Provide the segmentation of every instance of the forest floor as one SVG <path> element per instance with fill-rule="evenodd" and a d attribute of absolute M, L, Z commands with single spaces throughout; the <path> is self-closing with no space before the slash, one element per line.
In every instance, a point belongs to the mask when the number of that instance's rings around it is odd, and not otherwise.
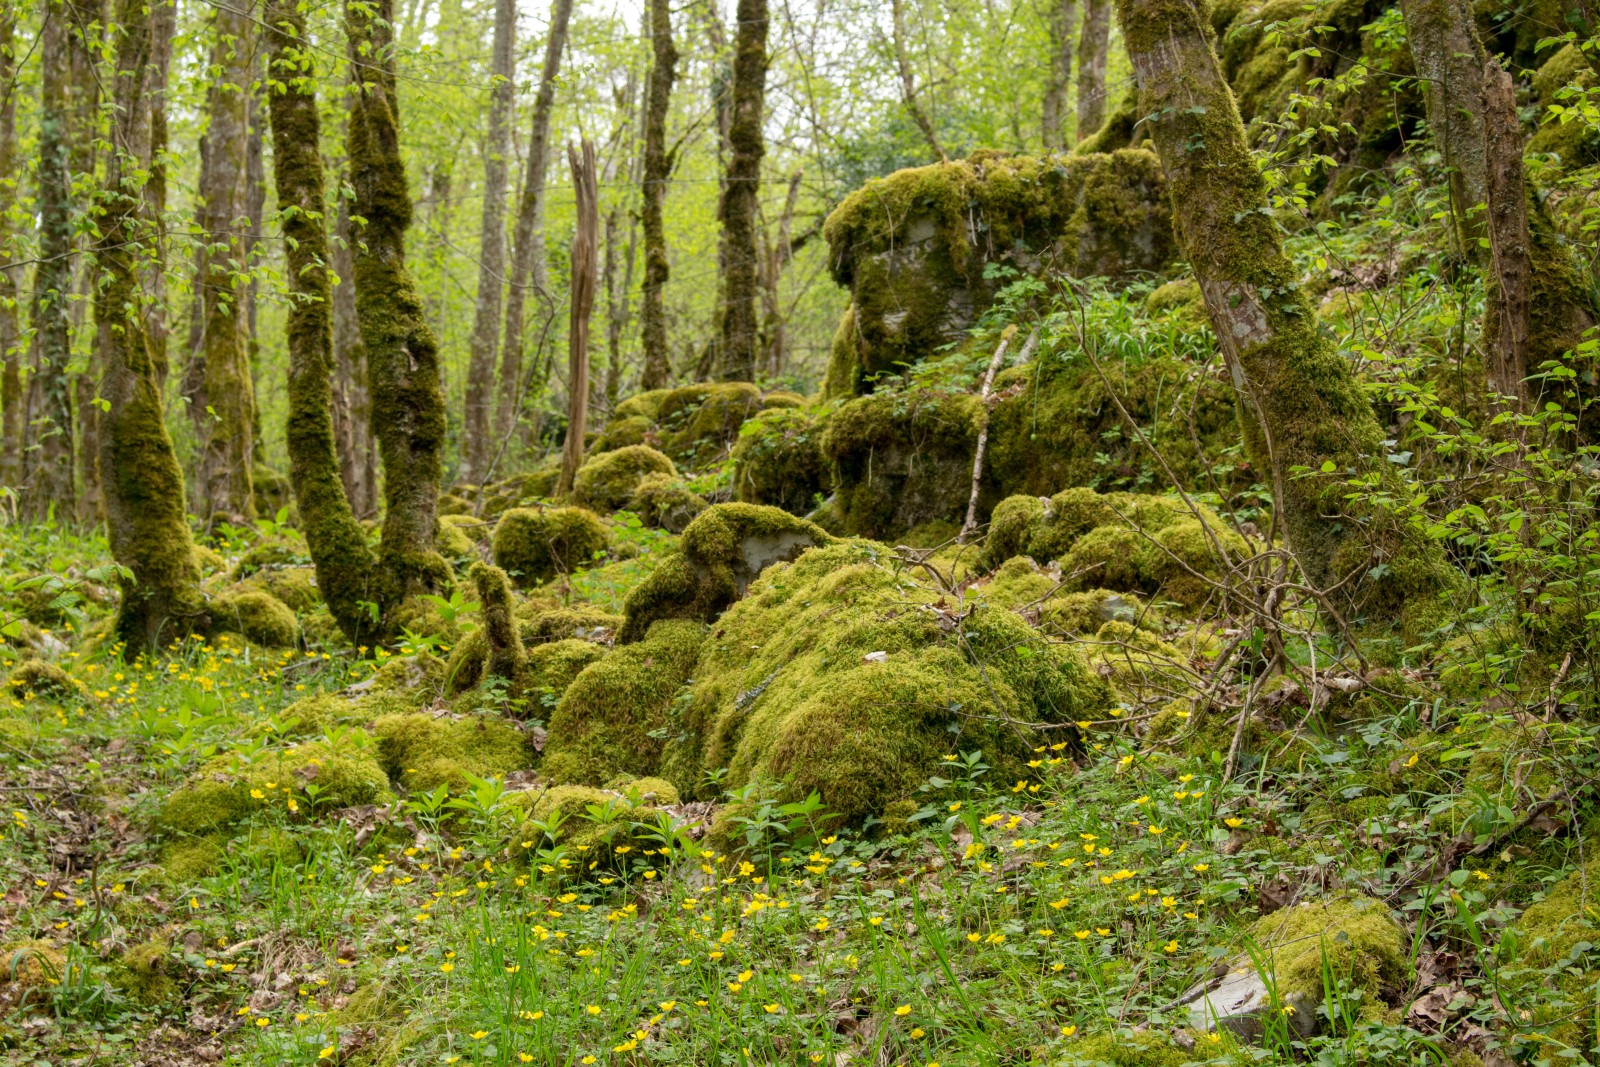
<path fill-rule="evenodd" d="M 1121 715 L 1081 725 L 1084 744 L 1040 747 L 1025 779 L 996 781 L 979 752 L 952 750 L 903 833 L 835 829 L 819 805 L 766 806 L 744 820 L 743 839 L 720 849 L 636 817 L 627 796 L 586 816 L 604 831 L 576 865 L 505 814 L 507 793 L 543 787 L 529 771 L 456 795 L 403 795 L 392 804 L 326 808 L 302 780 L 266 781 L 222 857 L 200 864 L 152 828 L 163 800 L 216 756 L 255 759 L 295 726 L 283 713 L 296 700 L 368 678 L 373 664 L 337 647 L 264 652 L 237 639 L 193 640 L 128 665 L 74 637 L 99 610 L 86 602 L 63 616 L 71 694 L 0 696 L 0 789 L 7 815 L 0 859 L 3 1020 L 0 1061 L 7 1064 L 847 1064 L 1315 1062 L 1579 1062 L 1587 1000 L 1560 996 L 1587 947 L 1517 954 L 1517 913 L 1581 862 L 1582 840 L 1513 806 L 1523 782 L 1549 772 L 1550 748 L 1593 741 L 1509 710 L 1498 714 L 1421 696 L 1343 718 L 1288 705 L 1263 717 L 1288 720 L 1222 780 L 1231 722 L 1196 731 L 1180 744 L 1147 744 Z M 1254 959 L 1282 982 L 1316 985 L 1311 999 L 1274 995 L 1253 1043 L 1195 1024 L 1184 991 Z M 102 558 L 96 541 L 13 533 L 14 556 L 66 573 Z M 1270 947 L 1263 922 L 1354 902 L 1387 904 L 1376 912 L 1339 915 L 1286 949 Z M 319 740 L 334 750 L 373 744 L 363 732 L 331 726 Z M 1489 844 L 1443 869 L 1430 862 L 1460 839 Z M 681 824 L 704 826 L 712 804 L 672 808 Z M 1506 769 L 1508 730 L 1524 737 Z"/>

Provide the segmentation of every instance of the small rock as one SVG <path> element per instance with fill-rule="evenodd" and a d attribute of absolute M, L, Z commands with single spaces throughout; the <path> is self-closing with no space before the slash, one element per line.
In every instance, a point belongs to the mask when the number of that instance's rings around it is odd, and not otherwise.
<path fill-rule="evenodd" d="M 863 662 L 874 663 L 886 662 L 889 654 L 885 651 L 875 651 L 863 655 Z"/>

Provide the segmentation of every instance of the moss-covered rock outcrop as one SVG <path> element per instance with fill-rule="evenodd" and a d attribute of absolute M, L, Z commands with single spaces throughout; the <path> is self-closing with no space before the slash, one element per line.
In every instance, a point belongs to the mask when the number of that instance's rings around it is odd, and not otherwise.
<path fill-rule="evenodd" d="M 495 528 L 492 545 L 494 563 L 506 571 L 519 586 L 526 587 L 539 584 L 587 565 L 609 548 L 610 540 L 606 527 L 592 511 L 578 507 L 515 508 L 504 513 Z"/>
<path fill-rule="evenodd" d="M 278 750 L 247 763 L 225 756 L 210 761 L 163 801 L 154 823 L 160 832 L 177 835 L 207 835 L 233 826 L 259 811 L 275 810 L 275 814 L 308 815 L 314 810 L 389 801 L 389 779 L 369 749 L 348 738 L 337 748 L 326 742 L 310 742 Z"/>
<path fill-rule="evenodd" d="M 803 407 L 771 408 L 746 421 L 731 455 L 734 462 L 733 491 L 735 501 L 771 505 L 802 516 L 812 511 L 819 496 L 825 496 L 831 488 L 831 471 L 821 446 L 824 423 L 818 414 Z"/>
<path fill-rule="evenodd" d="M 789 800 L 817 791 L 830 809 L 855 825 L 912 794 L 951 752 L 979 748 L 1001 778 L 1018 771 L 1031 756 L 1032 724 L 1062 725 L 1101 714 L 1110 699 L 1109 689 L 1068 646 L 1048 643 L 1012 611 L 981 604 L 960 618 L 942 605 L 940 592 L 915 581 L 895 566 L 884 545 L 844 541 L 808 551 L 791 564 L 771 568 L 717 621 L 697 663 L 689 696 L 674 705 L 663 772 L 687 796 L 700 787 L 706 770 L 728 767 L 728 786 L 759 783 Z"/>
<path fill-rule="evenodd" d="M 656 621 L 664 619 L 688 619 L 709 623 L 744 593 L 750 582 L 772 563 L 792 559 L 808 548 L 829 542 L 832 538 L 818 526 L 776 508 L 747 504 L 723 504 L 710 508 L 686 527 L 677 551 L 660 562 L 650 576 L 630 593 L 625 604 L 625 622 L 617 638 L 624 643 L 642 640 Z"/>
<path fill-rule="evenodd" d="M 1164 180 L 1156 155 L 1138 148 L 1104 154 L 1035 158 L 980 152 L 967 159 L 904 170 L 872 181 L 846 198 L 828 218 L 825 229 L 835 280 L 851 289 L 852 306 L 835 337 L 824 393 L 831 399 L 867 392 L 876 376 L 893 374 L 963 336 L 992 301 L 996 285 L 986 277 L 986 267 L 1000 262 L 1031 272 L 1047 261 L 1071 275 L 1118 278 L 1163 270 L 1176 257 Z"/>
<path fill-rule="evenodd" d="M 641 445 L 653 447 L 688 469 L 702 469 L 725 458 L 738 438 L 744 421 L 765 410 L 798 406 L 804 400 L 792 393 L 777 391 L 764 394 L 749 382 L 697 383 L 673 389 L 653 390 L 638 394 L 618 404 L 596 441 L 597 453 Z"/>
<path fill-rule="evenodd" d="M 299 627 L 293 611 L 275 596 L 263 590 L 245 590 L 212 597 L 208 606 L 212 633 L 236 633 L 257 644 L 266 647 L 291 647 L 298 641 Z"/>
<path fill-rule="evenodd" d="M 572 643 L 590 646 L 596 656 L 607 647 L 623 623 L 622 617 L 585 605 L 563 607 L 543 598 L 533 598 L 514 608 L 518 639 L 526 650 L 529 685 L 536 690 L 549 685 L 564 687 L 568 671 L 560 663 L 582 657 Z M 444 694 L 452 698 L 479 684 L 489 661 L 489 645 L 482 628 L 465 635 L 453 649 L 444 671 Z M 547 645 L 565 646 L 562 654 L 544 650 Z"/>
<path fill-rule="evenodd" d="M 695 665 L 705 631 L 704 623 L 687 619 L 664 619 L 653 624 L 642 641 L 620 647 L 584 668 L 570 684 L 551 716 L 542 769 L 554 782 L 601 785 L 623 772 L 648 775 L 657 771 L 661 753 L 660 730 L 665 726 L 674 696 Z"/>
<path fill-rule="evenodd" d="M 659 474 L 676 477 L 677 470 L 670 458 L 653 448 L 641 444 L 627 446 L 593 456 L 577 472 L 574 478 L 573 499 L 575 503 L 599 512 L 613 512 L 627 505 L 642 480 L 648 475 Z"/>
<path fill-rule="evenodd" d="M 522 733 L 515 726 L 492 716 L 473 715 L 457 718 L 441 718 L 424 712 L 382 716 L 373 722 L 372 729 L 383 768 L 408 790 L 428 792 L 442 785 L 456 791 L 468 785 L 467 774 L 482 777 L 500 776 L 528 765 L 529 757 Z"/>
<path fill-rule="evenodd" d="M 673 533 L 681 533 L 689 523 L 709 506 L 707 500 L 681 480 L 666 474 L 657 473 L 644 476 L 636 486 L 626 506 L 648 526 L 663 528 Z"/>

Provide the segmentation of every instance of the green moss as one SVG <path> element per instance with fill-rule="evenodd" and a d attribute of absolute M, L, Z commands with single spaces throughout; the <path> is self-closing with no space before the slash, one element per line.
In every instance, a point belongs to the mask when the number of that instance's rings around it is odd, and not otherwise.
<path fill-rule="evenodd" d="M 65 952 L 53 942 L 44 939 L 26 938 L 0 944 L 0 998 L 12 1005 L 19 1005 L 31 999 L 42 999 L 49 989 L 62 983 L 66 979 L 67 958 Z"/>
<path fill-rule="evenodd" d="M 689 697 L 674 707 L 663 771 L 686 796 L 700 788 L 706 771 L 727 766 L 729 788 L 758 783 L 786 799 L 801 799 L 815 789 L 829 808 L 856 825 L 911 795 L 952 751 L 980 748 L 1000 779 L 1017 772 L 1031 756 L 1029 725 L 1098 717 L 1110 697 L 1106 684 L 1067 646 L 1047 643 L 1013 612 L 977 603 L 956 632 L 941 625 L 935 606 L 943 595 L 892 565 L 885 549 L 867 542 L 842 542 L 807 551 L 793 563 L 769 568 L 717 622 L 697 664 Z"/>
<path fill-rule="evenodd" d="M 230 574 L 233 581 L 240 581 L 265 568 L 304 565 L 309 558 L 308 548 L 304 540 L 294 531 L 283 531 L 271 537 L 264 538 L 241 555 Z"/>
<path fill-rule="evenodd" d="M 472 536 L 483 524 L 468 514 L 446 514 L 440 516 L 435 542 L 436 548 L 443 557 L 450 560 L 464 560 L 477 558 L 477 546 Z"/>
<path fill-rule="evenodd" d="M 1207 325 L 1207 316 L 1202 295 L 1198 283 L 1191 278 L 1182 278 L 1165 283 L 1154 290 L 1146 297 L 1144 309 L 1146 315 L 1153 317 L 1172 314 L 1180 316 L 1195 327 L 1201 327 Z"/>
<path fill-rule="evenodd" d="M 556 608 L 530 603 L 517 610 L 519 639 L 528 650 L 530 671 L 537 672 L 541 657 L 540 646 L 574 640 L 595 647 L 595 642 L 608 642 L 622 625 L 622 617 L 589 607 Z M 444 671 L 445 695 L 453 697 L 477 685 L 481 679 L 488 659 L 488 644 L 481 629 L 467 634 L 456 646 Z M 535 685 L 554 684 L 552 680 L 530 683 Z"/>
<path fill-rule="evenodd" d="M 306 567 L 289 566 L 285 567 L 271 567 L 260 570 L 246 583 L 236 586 L 233 591 L 240 592 L 253 588 L 270 594 L 297 614 L 314 610 L 322 601 L 313 569 Z"/>
<path fill-rule="evenodd" d="M 370 717 L 362 712 L 358 702 L 333 693 L 319 693 L 294 701 L 274 716 L 275 721 L 294 736 L 316 736 L 326 732 L 331 727 L 365 723 Z"/>
<path fill-rule="evenodd" d="M 983 153 L 971 158 L 904 170 L 870 182 L 841 201 L 824 225 L 835 279 L 852 290 L 851 324 L 836 334 L 825 393 L 831 398 L 850 395 L 961 338 L 993 299 L 995 284 L 984 271 L 993 262 L 1032 267 L 1042 255 L 1073 276 L 1127 277 L 1136 272 L 1162 270 L 1175 255 L 1163 175 L 1155 155 L 1140 149 L 1104 154 L 1036 158 Z"/>
<path fill-rule="evenodd" d="M 178 992 L 178 986 L 171 973 L 176 968 L 170 957 L 170 944 L 163 936 L 156 935 L 127 949 L 112 969 L 112 983 L 126 996 L 140 1005 L 154 1006 L 170 999 Z"/>
<path fill-rule="evenodd" d="M 779 507 L 796 515 L 805 515 L 813 508 L 818 497 L 825 494 L 831 483 L 829 464 L 821 449 L 823 420 L 802 406 L 770 408 L 745 422 L 732 453 L 734 465 L 733 490 L 735 500 Z"/>
<path fill-rule="evenodd" d="M 554 782 L 598 785 L 622 773 L 655 772 L 661 751 L 660 731 L 664 728 L 674 695 L 693 669 L 705 630 L 697 620 L 669 619 L 653 623 L 643 640 L 619 648 L 585 668 L 569 686 L 551 716 L 542 769 Z"/>
<path fill-rule="evenodd" d="M 388 801 L 388 779 L 379 765 L 358 741 L 364 741 L 365 734 L 346 740 L 336 749 L 324 742 L 311 742 L 267 753 L 247 764 L 225 756 L 210 761 L 165 799 L 155 821 L 160 832 L 178 835 L 206 835 L 243 821 L 256 812 L 286 812 L 288 799 L 294 798 L 301 818 L 315 810 Z M 315 785 L 315 798 L 305 787 Z"/>
<path fill-rule="evenodd" d="M 696 383 L 671 390 L 661 397 L 655 417 L 662 450 L 693 468 L 700 468 L 726 456 L 744 421 L 762 409 L 763 400 L 759 390 L 748 382 Z"/>
<path fill-rule="evenodd" d="M 255 590 L 220 595 L 212 598 L 207 609 L 211 619 L 210 633 L 236 633 L 259 645 L 271 648 L 292 647 L 298 642 L 299 628 L 292 610 L 270 593 Z"/>
<path fill-rule="evenodd" d="M 620 793 L 639 803 L 662 807 L 671 807 L 680 804 L 680 794 L 672 783 L 662 778 L 649 776 L 637 778 L 630 774 L 622 774 L 605 784 L 606 789 Z"/>
<path fill-rule="evenodd" d="M 1039 607 L 1040 627 L 1050 632 L 1060 634 L 1091 634 L 1108 622 L 1121 622 L 1154 632 L 1160 629 L 1161 616 L 1147 607 L 1139 597 L 1130 593 L 1096 588 L 1049 598 Z"/>
<path fill-rule="evenodd" d="M 536 645 L 528 653 L 528 684 L 530 692 L 540 695 L 542 706 L 553 707 L 585 668 L 607 655 L 607 648 L 590 641 L 569 638 Z"/>
<path fill-rule="evenodd" d="M 24 717 L 0 717 L 0 750 L 23 754 L 29 753 L 39 741 L 39 729 L 33 721 Z"/>
<path fill-rule="evenodd" d="M 668 389 L 646 390 L 620 402 L 614 410 L 614 416 L 618 418 L 641 417 L 654 422 L 659 414 L 664 400 L 673 390 Z"/>
<path fill-rule="evenodd" d="M 674 533 L 681 533 L 689 523 L 709 506 L 705 498 L 696 493 L 680 480 L 668 474 L 657 473 L 647 475 L 637 484 L 626 506 L 628 510 L 633 512 L 648 526 L 659 527 Z"/>
<path fill-rule="evenodd" d="M 16 665 L 7 677 L 7 688 L 13 696 L 20 698 L 31 696 L 59 698 L 74 696 L 85 690 L 85 686 L 54 664 L 38 658 L 26 658 Z"/>
<path fill-rule="evenodd" d="M 666 455 L 646 445 L 633 445 L 596 455 L 579 468 L 574 478 L 573 501 L 579 505 L 601 512 L 613 512 L 626 506 L 643 478 L 652 474 L 663 474 L 675 478 L 678 470 Z"/>
<path fill-rule="evenodd" d="M 1154 1032 L 1120 1031 L 1114 1034 L 1086 1035 L 1065 1043 L 1049 1062 L 1058 1067 L 1181 1067 L 1198 1059 L 1191 1043 L 1188 1051 L 1165 1034 Z"/>
<path fill-rule="evenodd" d="M 372 731 L 378 743 L 378 755 L 384 769 L 411 792 L 429 792 L 443 784 L 455 792 L 468 785 L 466 774 L 482 777 L 503 777 L 506 773 L 526 767 L 529 761 L 523 735 L 515 726 L 493 717 L 477 715 L 456 719 L 442 719 L 426 713 L 384 715 L 373 722 Z"/>
<path fill-rule="evenodd" d="M 985 418 L 982 402 L 973 394 L 926 391 L 906 394 L 876 394 L 849 401 L 832 414 L 822 435 L 821 450 L 832 466 L 836 507 L 849 534 L 889 540 L 909 529 L 931 520 L 959 521 L 964 516 L 971 489 L 972 455 Z"/>
<path fill-rule="evenodd" d="M 1381 902 L 1368 897 L 1354 896 L 1298 904 L 1266 915 L 1251 925 L 1248 935 L 1263 957 L 1281 1002 L 1294 1005 L 1297 1012 L 1312 1012 L 1323 998 L 1325 959 L 1335 973 L 1376 1002 L 1383 990 L 1400 990 L 1406 981 L 1407 956 L 1403 933 Z"/>
<path fill-rule="evenodd" d="M 503 514 L 494 530 L 493 555 L 495 564 L 507 571 L 520 587 L 532 586 L 587 565 L 609 548 L 610 539 L 607 530 L 593 512 L 577 507 L 516 508 Z"/>
<path fill-rule="evenodd" d="M 517 695 L 526 683 L 527 657 L 513 613 L 513 602 L 508 577 L 499 567 L 476 563 L 469 574 L 476 588 L 482 620 L 482 630 L 487 646 L 487 659 L 484 671 L 486 676 L 502 678 L 512 686 L 513 695 Z"/>
<path fill-rule="evenodd" d="M 219 870 L 227 859 L 227 844 L 226 833 L 192 838 L 181 838 L 166 842 L 161 849 L 161 872 L 166 881 L 173 887 L 186 888 Z"/>
<path fill-rule="evenodd" d="M 606 423 L 594 446 L 599 454 L 631 446 L 644 445 L 650 443 L 654 428 L 653 420 L 643 415 L 615 417 Z"/>
<path fill-rule="evenodd" d="M 625 622 L 617 637 L 624 643 L 641 640 L 654 622 L 663 619 L 690 619 L 708 623 L 730 605 L 765 567 L 780 560 L 792 559 L 807 548 L 830 541 L 830 536 L 814 525 L 776 508 L 747 504 L 721 504 L 707 510 L 686 527 L 677 552 L 660 562 L 650 576 L 628 595 L 625 606 Z"/>

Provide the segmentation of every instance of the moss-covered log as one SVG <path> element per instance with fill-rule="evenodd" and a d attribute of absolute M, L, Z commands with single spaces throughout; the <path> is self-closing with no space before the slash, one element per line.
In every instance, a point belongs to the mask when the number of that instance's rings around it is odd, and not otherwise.
<path fill-rule="evenodd" d="M 289 410 L 287 441 L 296 503 L 322 595 L 342 632 L 354 644 L 369 643 L 377 628 L 365 603 L 378 601 L 374 580 L 376 559 L 347 497 L 335 444 L 333 417 L 332 291 L 328 268 L 330 254 L 324 215 L 325 193 L 312 56 L 297 0 L 273 0 L 266 13 L 269 54 L 268 86 L 277 197 L 282 212 L 287 261 L 286 279 L 291 298 L 286 325 L 289 353 Z"/>
<path fill-rule="evenodd" d="M 104 486 L 107 526 L 113 555 L 131 574 L 122 580 L 122 600 L 116 622 L 116 635 L 132 650 L 158 647 L 168 638 L 192 628 L 203 616 L 200 570 L 186 516 L 183 477 L 164 423 L 163 407 L 145 337 L 137 278 L 139 192 L 135 179 L 146 163 L 111 155 L 101 230 L 94 261 L 103 278 L 94 308 L 104 369 L 99 394 L 106 402 L 100 427 L 99 464 L 106 475 Z M 129 144 L 129 127 L 140 109 L 150 45 L 149 9 L 142 0 L 121 0 L 115 24 L 118 28 L 115 92 L 115 144 Z"/>
<path fill-rule="evenodd" d="M 1342 587 L 1345 596 L 1363 599 L 1369 615 L 1379 619 L 1434 602 L 1449 580 L 1432 558 L 1410 560 L 1409 549 L 1365 527 L 1374 518 L 1345 502 L 1345 480 L 1354 473 L 1374 471 L 1386 478 L 1380 426 L 1349 365 L 1318 326 L 1315 313 L 1300 295 L 1297 273 L 1284 253 L 1263 178 L 1246 145 L 1243 125 L 1213 47 L 1203 9 L 1177 0 L 1118 0 L 1119 18 L 1142 93 L 1142 102 L 1168 181 L 1179 243 L 1195 274 L 1241 402 L 1241 419 L 1248 455 L 1269 483 L 1289 545 L 1310 582 L 1320 588 Z"/>
<path fill-rule="evenodd" d="M 357 237 L 355 268 L 357 314 L 368 361 L 373 421 L 384 468 L 386 505 L 381 552 L 384 605 L 395 605 L 411 593 L 430 593 L 449 583 L 450 570 L 435 548 L 437 503 L 446 420 L 436 340 L 425 319 L 421 299 L 405 261 L 405 232 L 413 214 L 400 143 L 399 99 L 394 81 L 393 0 L 368 4 L 347 0 L 345 11 L 354 89 L 347 141 L 355 199 L 353 213 L 367 220 Z"/>

